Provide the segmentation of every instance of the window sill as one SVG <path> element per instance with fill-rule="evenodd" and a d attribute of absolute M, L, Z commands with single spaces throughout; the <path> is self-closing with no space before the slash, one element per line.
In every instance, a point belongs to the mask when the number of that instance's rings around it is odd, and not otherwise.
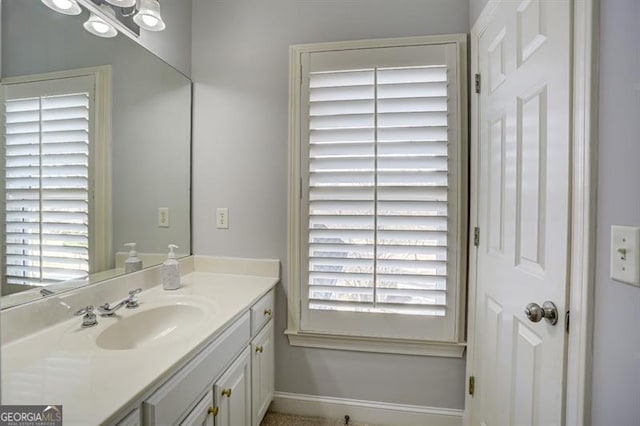
<path fill-rule="evenodd" d="M 309 333 L 288 329 L 284 331 L 288 337 L 290 345 L 295 346 L 330 349 L 380 353 L 414 355 L 441 357 L 462 358 L 466 348 L 466 343 L 421 341 L 397 339 L 391 339 L 323 334 Z"/>

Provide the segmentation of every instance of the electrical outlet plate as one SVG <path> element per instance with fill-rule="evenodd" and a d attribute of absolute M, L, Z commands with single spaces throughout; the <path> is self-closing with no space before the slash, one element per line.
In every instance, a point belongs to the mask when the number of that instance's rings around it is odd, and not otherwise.
<path fill-rule="evenodd" d="M 622 282 L 640 287 L 640 228 L 627 226 L 612 226 L 611 231 L 611 250 L 610 273 L 613 280 Z"/>
<path fill-rule="evenodd" d="M 158 227 L 169 227 L 169 208 L 165 207 L 160 207 L 158 210 Z"/>
<path fill-rule="evenodd" d="M 228 208 L 217 208 L 216 213 L 216 228 L 219 229 L 227 229 L 229 228 L 228 219 Z"/>

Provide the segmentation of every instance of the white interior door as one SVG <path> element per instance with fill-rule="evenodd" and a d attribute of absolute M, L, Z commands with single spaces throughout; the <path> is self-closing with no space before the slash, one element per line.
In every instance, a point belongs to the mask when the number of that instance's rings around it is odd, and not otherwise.
<path fill-rule="evenodd" d="M 482 83 L 478 104 L 477 193 L 477 225 L 480 229 L 480 243 L 477 249 L 475 312 L 471 325 L 473 352 L 471 375 L 475 376 L 475 395 L 471 398 L 470 417 L 472 425 L 563 425 L 564 373 L 566 341 L 565 316 L 567 301 L 570 186 L 571 52 L 571 0 L 508 0 L 500 3 L 480 35 L 477 54 Z M 554 325 L 545 319 L 534 324 L 525 314 L 525 307 L 532 301 L 542 306 L 544 301 L 552 301 L 558 309 L 558 322 Z"/>

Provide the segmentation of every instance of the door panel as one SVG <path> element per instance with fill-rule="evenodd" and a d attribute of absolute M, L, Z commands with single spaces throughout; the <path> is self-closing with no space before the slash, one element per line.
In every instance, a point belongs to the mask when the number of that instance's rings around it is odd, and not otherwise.
<path fill-rule="evenodd" d="M 563 419 L 565 344 L 564 315 L 566 304 L 568 267 L 570 116 L 571 1 L 567 0 L 501 1 L 479 39 L 478 56 L 483 85 L 478 101 L 479 144 L 478 149 L 477 222 L 482 229 L 480 245 L 477 250 L 476 287 L 476 306 L 474 322 L 474 356 L 471 373 L 476 377 L 476 390 L 470 411 L 472 424 L 497 425 L 561 425 Z M 542 305 L 545 300 L 554 301 L 561 316 L 555 326 L 544 320 L 534 323 L 527 319 L 523 309 L 532 301 Z"/>
<path fill-rule="evenodd" d="M 535 418 L 535 408 L 539 406 L 537 399 L 540 390 L 539 387 L 541 380 L 536 380 L 536 378 L 542 378 L 540 368 L 540 355 L 542 339 L 533 329 L 526 324 L 522 323 L 520 319 L 515 319 L 516 332 L 514 346 L 514 359 L 512 377 L 512 390 L 511 409 L 513 420 L 511 424 L 518 425 L 537 424 L 533 422 Z"/>

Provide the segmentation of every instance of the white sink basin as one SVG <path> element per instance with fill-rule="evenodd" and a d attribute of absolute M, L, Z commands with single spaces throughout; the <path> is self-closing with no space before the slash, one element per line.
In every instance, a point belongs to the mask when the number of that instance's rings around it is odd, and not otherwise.
<path fill-rule="evenodd" d="M 205 318 L 207 313 L 204 306 L 196 304 L 174 304 L 152 307 L 119 319 L 96 336 L 96 346 L 109 350 L 127 350 L 148 347 L 170 342 L 189 336 L 189 329 Z"/>

